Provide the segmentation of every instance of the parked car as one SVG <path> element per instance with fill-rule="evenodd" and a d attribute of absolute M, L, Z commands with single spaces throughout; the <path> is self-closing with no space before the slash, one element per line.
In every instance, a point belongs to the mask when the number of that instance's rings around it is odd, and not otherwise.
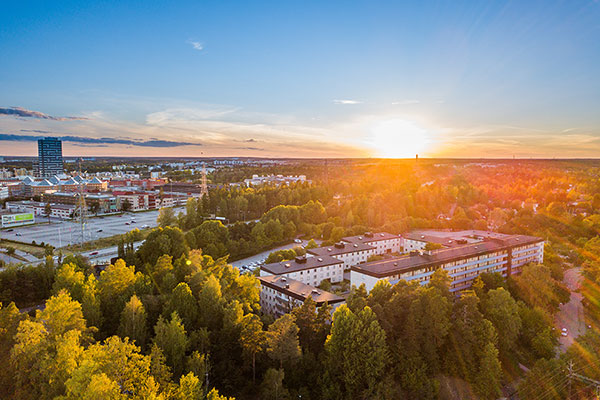
<path fill-rule="evenodd" d="M 150 228 L 150 226 L 146 224 L 141 226 L 143 227 L 141 228 L 145 229 Z"/>
<path fill-rule="evenodd" d="M 303 242 L 299 239 L 295 239 L 294 242 L 299 244 Z"/>

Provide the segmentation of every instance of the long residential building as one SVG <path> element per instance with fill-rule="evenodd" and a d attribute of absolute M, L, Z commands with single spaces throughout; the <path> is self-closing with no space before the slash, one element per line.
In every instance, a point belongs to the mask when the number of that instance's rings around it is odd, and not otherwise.
<path fill-rule="evenodd" d="M 463 231 L 457 232 L 429 231 L 406 235 L 410 240 L 423 243 L 421 248 L 412 250 L 409 254 L 399 257 L 353 266 L 351 272 L 351 284 L 357 286 L 364 284 L 369 292 L 379 280 L 388 280 L 392 285 L 401 280 L 418 282 L 423 285 L 427 284 L 432 274 L 441 267 L 447 270 L 451 279 L 451 291 L 455 292 L 469 288 L 476 277 L 483 272 L 497 272 L 506 277 L 520 273 L 523 265 L 533 262 L 539 263 L 543 262 L 544 240 L 537 237 L 521 235 L 508 235 L 483 231 Z M 437 250 L 423 251 L 429 239 L 443 247 Z"/>
<path fill-rule="evenodd" d="M 258 278 L 261 284 L 260 301 L 261 307 L 264 312 L 277 317 L 290 312 L 292 309 L 301 306 L 310 296 L 316 303 L 317 308 L 327 303 L 332 306 L 332 312 L 345 301 L 342 297 L 296 280 L 280 275 L 270 275 L 268 276 L 261 276 Z"/>
<path fill-rule="evenodd" d="M 401 236 L 392 234 L 385 232 L 371 233 L 373 232 L 366 232 L 365 234 L 342 238 L 342 241 L 353 244 L 363 244 L 371 246 L 375 248 L 375 254 L 380 255 L 394 253 L 401 253 L 403 249 L 403 240 Z"/>
<path fill-rule="evenodd" d="M 300 256 L 292 260 L 284 261 L 263 265 L 260 269 L 260 276 L 277 275 L 296 280 L 308 285 L 318 286 L 324 280 L 328 279 L 333 283 L 343 281 L 344 265 L 343 261 L 328 255 L 310 257 Z"/>
<path fill-rule="evenodd" d="M 319 257 L 323 258 L 327 256 L 335 258 L 343 263 L 344 269 L 349 270 L 354 265 L 365 263 L 370 256 L 377 255 L 377 248 L 373 246 L 363 243 L 350 243 L 341 241 L 331 246 L 314 248 L 309 250 L 307 250 L 308 258 Z"/>

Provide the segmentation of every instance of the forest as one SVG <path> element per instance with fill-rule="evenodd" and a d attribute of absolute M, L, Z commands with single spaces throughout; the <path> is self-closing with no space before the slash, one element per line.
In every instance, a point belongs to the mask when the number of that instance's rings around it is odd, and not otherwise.
<path fill-rule="evenodd" d="M 363 160 L 297 167 L 314 183 L 250 188 L 222 186 L 198 201 L 189 200 L 185 213 L 160 212 L 159 225 L 136 252 L 132 247 L 134 234 L 124 235 L 118 261 L 100 271 L 81 256 L 69 256 L 37 266 L 12 265 L 0 270 L 0 359 L 5 367 L 0 374 L 0 398 L 27 399 L 225 399 L 423 399 L 496 398 L 513 393 L 524 399 L 565 399 L 569 391 L 565 369 L 572 362 L 576 372 L 600 381 L 600 236 L 600 166 L 591 161 L 523 161 Z M 481 274 L 470 289 L 457 297 L 449 291 L 449 276 L 439 269 L 427 287 L 401 282 L 393 286 L 381 281 L 369 294 L 363 287 L 352 287 L 345 304 L 332 313 L 328 305 L 317 308 L 312 300 L 277 319 L 260 311 L 258 281 L 252 273 L 241 273 L 227 263 L 301 237 L 319 239 L 329 245 L 344 236 L 380 230 L 401 234 L 415 228 L 458 229 L 483 229 L 540 236 L 546 240 L 545 263 L 525 266 L 521 274 L 507 279 L 497 274 Z M 564 271 L 577 267 L 581 269 L 585 317 L 590 327 L 570 348 L 561 351 L 554 316 L 571 295 L 563 283 Z M 574 381 L 570 388 L 572 399 L 589 399 L 594 389 Z M 230 225 L 206 218 L 211 214 L 228 218 Z M 227 171 L 222 171 L 219 179 L 227 181 Z"/>

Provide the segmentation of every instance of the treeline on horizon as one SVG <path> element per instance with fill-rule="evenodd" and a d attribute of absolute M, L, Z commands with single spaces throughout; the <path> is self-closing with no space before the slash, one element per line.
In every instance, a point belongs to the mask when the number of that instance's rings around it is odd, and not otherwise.
<path fill-rule="evenodd" d="M 562 372 L 568 361 L 574 361 L 577 370 L 594 379 L 600 378 L 598 319 L 600 196 L 597 168 L 445 167 L 407 165 L 403 167 L 368 166 L 327 172 L 327 180 L 315 179 L 314 185 L 214 190 L 202 201 L 189 201 L 186 216 L 161 212 L 161 228 L 154 230 L 136 253 L 131 249 L 132 234 L 123 236 L 122 259 L 99 274 L 81 257 L 69 256 L 56 265 L 49 259 L 42 266 L 13 266 L 0 271 L 0 358 L 7 367 L 0 375 L 1 398 L 114 398 L 217 399 L 224 395 L 240 398 L 282 399 L 409 398 L 497 398 L 503 385 L 525 376 L 519 387 L 520 398 L 564 398 L 566 387 Z M 456 299 L 448 291 L 448 275 L 438 272 L 427 287 L 402 282 L 392 287 L 382 282 L 369 294 L 362 288 L 353 288 L 346 303 L 331 316 L 327 306 L 317 310 L 313 301 L 276 320 L 260 312 L 258 280 L 251 274 L 241 274 L 227 263 L 227 256 L 240 257 L 288 241 L 298 235 L 331 243 L 346 235 L 381 229 L 396 233 L 416 228 L 474 228 L 540 235 L 548 241 L 544 265 L 529 265 L 521 275 L 506 280 L 495 274 L 482 274 L 472 289 Z M 560 303 L 568 302 L 569 292 L 561 283 L 563 271 L 573 265 L 584 265 L 584 293 L 586 311 L 595 326 L 562 356 L 555 358 L 558 334 L 551 323 Z M 229 226 L 202 218 L 215 213 L 236 222 Z M 16 309 L 44 303 L 44 311 L 21 313 Z M 573 396 L 585 397 L 588 389 L 573 384 Z M 518 363 L 531 369 L 524 375 Z"/>

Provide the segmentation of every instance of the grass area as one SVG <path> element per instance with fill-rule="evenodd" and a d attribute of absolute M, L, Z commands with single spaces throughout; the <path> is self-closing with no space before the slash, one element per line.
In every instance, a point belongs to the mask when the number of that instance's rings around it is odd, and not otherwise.
<path fill-rule="evenodd" d="M 20 242 L 11 240 L 4 239 L 0 239 L 0 248 L 5 248 L 12 247 L 16 249 L 30 254 L 38 258 L 44 259 L 45 255 L 45 248 L 41 246 L 30 244 Z"/>
<path fill-rule="evenodd" d="M 124 234 L 119 234 L 114 236 L 106 237 L 102 238 L 91 241 L 86 242 L 82 244 L 74 244 L 64 247 L 60 249 L 64 254 L 68 254 L 70 252 L 77 252 L 95 250 L 101 249 L 118 245 L 120 241 Z M 141 229 L 138 239 L 137 237 L 135 241 L 141 240 L 145 240 L 153 228 Z"/>

